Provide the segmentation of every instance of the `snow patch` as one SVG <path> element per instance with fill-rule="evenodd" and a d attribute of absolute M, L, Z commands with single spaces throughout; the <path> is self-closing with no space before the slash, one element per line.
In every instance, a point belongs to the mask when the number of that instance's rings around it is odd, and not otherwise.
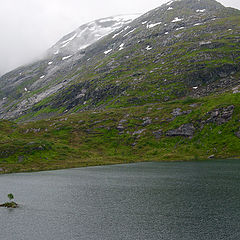
<path fill-rule="evenodd" d="M 104 51 L 105 56 L 106 55 L 112 51 L 112 49 L 106 51 Z"/>
<path fill-rule="evenodd" d="M 169 33 L 170 32 L 165 32 L 165 35 L 168 35 Z"/>
<path fill-rule="evenodd" d="M 28 91 L 27 88 L 25 88 L 23 89 L 27 92 Z"/>
<path fill-rule="evenodd" d="M 152 49 L 153 48 L 148 45 L 146 48 L 147 51 L 148 49 L 148 51 Z"/>
<path fill-rule="evenodd" d="M 64 44 L 73 40 L 77 35 L 77 34 L 76 32 L 73 36 L 66 40 L 60 43 L 63 44 Z"/>
<path fill-rule="evenodd" d="M 88 47 L 90 45 L 88 44 L 82 46 L 77 50 L 82 50 Z"/>
<path fill-rule="evenodd" d="M 43 75 L 39 78 L 42 79 L 46 76 L 44 75 Z"/>
<path fill-rule="evenodd" d="M 59 50 L 58 49 L 55 53 L 54 51 L 54 55 L 55 55 L 59 54 Z"/>
<path fill-rule="evenodd" d="M 198 26 L 203 24 L 201 23 L 198 23 L 194 24 L 194 26 Z"/>
<path fill-rule="evenodd" d="M 159 23 L 148 24 L 147 27 L 149 29 L 161 24 L 163 22 L 157 22 Z"/>
<path fill-rule="evenodd" d="M 170 7 L 166 10 L 170 11 L 168 10 L 174 10 L 172 9 L 174 8 Z"/>
<path fill-rule="evenodd" d="M 180 27 L 175 30 L 178 31 L 184 29 L 186 27 Z"/>
<path fill-rule="evenodd" d="M 121 31 L 113 35 L 112 39 L 113 37 L 113 39 L 122 33 L 124 30 Z"/>
<path fill-rule="evenodd" d="M 147 22 L 148 21 L 144 21 L 143 23 L 142 21 L 142 25 L 146 24 Z"/>
<path fill-rule="evenodd" d="M 172 4 L 174 2 L 172 1 L 168 2 L 166 5 L 168 6 Z"/>
<path fill-rule="evenodd" d="M 109 18 L 105 19 L 99 20 L 100 23 L 105 23 L 106 22 L 113 21 L 113 18 Z"/>
<path fill-rule="evenodd" d="M 49 64 L 47 65 L 50 65 L 54 62 L 51 61 L 47 63 Z"/>
<path fill-rule="evenodd" d="M 70 56 L 63 57 L 62 60 L 66 60 L 72 57 L 72 55 L 68 55 Z"/>
<path fill-rule="evenodd" d="M 195 11 L 198 13 L 202 13 L 206 11 L 206 9 L 199 9 Z"/>
<path fill-rule="evenodd" d="M 136 30 L 136 28 L 133 29 L 124 35 L 123 37 L 126 37 L 127 36 Z"/>
<path fill-rule="evenodd" d="M 195 89 L 195 90 L 199 88 L 197 86 L 192 88 Z"/>
<path fill-rule="evenodd" d="M 122 43 L 119 47 L 119 51 L 123 50 L 124 49 L 124 45 L 126 44 Z"/>
<path fill-rule="evenodd" d="M 68 42 L 66 43 L 59 48 L 63 48 L 67 46 L 70 42 Z"/>
<path fill-rule="evenodd" d="M 184 19 L 181 19 L 177 17 L 173 20 L 172 21 L 173 23 L 182 21 Z"/>

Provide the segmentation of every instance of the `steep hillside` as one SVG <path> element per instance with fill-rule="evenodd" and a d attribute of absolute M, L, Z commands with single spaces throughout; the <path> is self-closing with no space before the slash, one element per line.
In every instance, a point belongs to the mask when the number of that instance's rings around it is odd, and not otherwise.
<path fill-rule="evenodd" d="M 30 108 L 35 104 L 42 100 L 47 96 L 54 94 L 60 89 L 71 81 L 71 79 L 65 79 L 65 75 L 69 73 L 77 63 L 78 59 L 84 56 L 84 49 L 88 46 L 112 32 L 131 22 L 131 21 L 139 16 L 139 14 L 133 15 L 123 15 L 100 19 L 83 25 L 71 33 L 65 36 L 51 48 L 47 52 L 47 57 L 40 61 L 35 62 L 29 65 L 21 67 L 5 75 L 0 78 L 0 118 L 14 118 L 19 117 L 22 113 Z"/>
<path fill-rule="evenodd" d="M 27 118 L 39 118 L 68 112 L 72 112 L 109 107 L 127 106 L 166 101 L 188 96 L 198 97 L 229 90 L 239 85 L 240 36 L 240 11 L 232 8 L 226 8 L 214 0 L 184 0 L 180 1 L 172 1 L 140 17 L 124 27 L 91 45 L 84 50 L 64 57 L 55 55 L 47 60 L 17 70 L 6 75 L 1 78 L 1 107 L 1 118 L 16 118 L 23 115 Z"/>

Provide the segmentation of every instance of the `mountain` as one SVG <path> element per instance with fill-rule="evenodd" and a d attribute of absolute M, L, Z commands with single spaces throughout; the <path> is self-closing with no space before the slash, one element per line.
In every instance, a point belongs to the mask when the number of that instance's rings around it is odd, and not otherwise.
<path fill-rule="evenodd" d="M 1 108 L 0 117 L 5 118 L 17 118 L 28 113 L 27 118 L 38 117 L 44 117 L 69 112 L 73 112 L 100 108 L 126 106 L 173 100 L 182 97 L 191 96 L 198 97 L 224 91 L 236 87 L 239 83 L 239 23 L 240 11 L 235 9 L 225 7 L 213 0 L 183 0 L 181 1 L 172 1 L 143 15 L 111 34 L 83 49 L 88 43 L 84 41 L 86 35 L 78 39 L 77 35 L 85 32 L 86 27 L 94 26 L 98 23 L 108 23 L 108 19 L 100 20 L 78 29 L 58 42 L 49 52 L 54 53 L 44 60 L 18 69 L 3 76 L 0 80 L 1 89 L 0 96 L 2 100 L 0 104 Z M 79 42 L 78 52 L 74 53 Z M 112 26 L 116 26 L 114 22 Z"/>
<path fill-rule="evenodd" d="M 0 78 L 0 116 L 4 119 L 14 119 L 15 121 L 0 120 L 0 172 L 39 170 L 142 161 L 195 160 L 218 158 L 240 158 L 240 152 L 240 32 L 240 10 L 228 8 L 213 0 L 182 0 L 180 1 L 171 1 L 139 17 L 84 48 L 87 42 L 77 43 L 77 31 L 65 37 L 50 49 L 46 59 L 17 69 Z M 60 48 L 67 43 L 66 47 Z"/>
<path fill-rule="evenodd" d="M 84 54 L 84 50 L 87 46 L 92 44 L 105 36 L 129 23 L 140 15 L 138 14 L 133 14 L 131 15 L 120 15 L 96 20 L 83 25 L 74 31 L 65 36 L 47 51 L 47 57 L 40 61 L 35 62 L 29 65 L 21 67 L 4 75 L 0 79 L 0 108 L 1 106 L 0 114 L 1 118 L 15 118 L 20 116 L 25 111 L 35 104 L 44 99 L 45 97 L 55 93 L 69 81 L 65 79 L 62 83 L 58 78 L 64 77 L 64 74 L 72 68 L 72 61 L 69 62 L 70 57 L 76 60 Z"/>

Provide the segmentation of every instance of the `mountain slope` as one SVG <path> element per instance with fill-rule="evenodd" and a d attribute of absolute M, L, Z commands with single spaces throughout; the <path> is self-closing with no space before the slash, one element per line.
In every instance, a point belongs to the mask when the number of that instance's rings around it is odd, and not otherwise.
<path fill-rule="evenodd" d="M 240 44 L 240 11 L 225 7 L 213 0 L 184 0 L 171 2 L 151 11 L 96 42 L 85 49 L 73 53 L 71 57 L 65 53 L 49 54 L 48 59 L 11 72 L 1 78 L 1 96 L 6 98 L 1 103 L 1 118 L 15 118 L 19 123 L 4 120 L 0 121 L 0 173 L 9 172 L 41 170 L 143 161 L 198 160 L 217 158 L 240 158 L 240 74 L 239 70 Z M 69 35 L 62 43 L 73 36 Z"/>
<path fill-rule="evenodd" d="M 132 15 L 120 15 L 96 20 L 81 26 L 77 29 L 69 34 L 65 36 L 56 43 L 48 52 L 49 56 L 61 54 L 65 55 L 69 54 L 74 54 L 81 50 L 84 51 L 84 49 L 105 36 L 129 23 L 139 16 L 139 14 Z"/>
<path fill-rule="evenodd" d="M 140 15 L 138 13 L 133 15 L 122 15 L 100 19 L 83 25 L 71 33 L 65 36 L 47 51 L 47 57 L 40 61 L 35 62 L 29 65 L 21 67 L 4 75 L 0 79 L 0 99 L 1 117 L 8 118 L 12 118 L 17 117 L 22 114 L 22 112 L 30 108 L 31 106 L 59 90 L 63 86 L 71 80 L 69 80 L 62 82 L 63 77 L 68 71 L 72 69 L 72 62 L 66 61 L 71 58 L 76 60 L 84 54 L 84 49 L 88 46 L 112 32 L 131 22 L 134 19 Z M 74 53 L 75 54 L 80 56 L 73 57 Z"/>
<path fill-rule="evenodd" d="M 147 13 L 111 34 L 91 45 L 84 50 L 68 56 L 54 56 L 46 61 L 35 64 L 32 70 L 30 65 L 24 70 L 25 76 L 23 83 L 27 91 L 23 94 L 13 89 L 12 99 L 3 103 L 1 117 L 8 118 L 21 116 L 31 119 L 45 117 L 63 113 L 110 107 L 123 107 L 141 105 L 148 103 L 162 102 L 189 96 L 197 97 L 231 90 L 239 85 L 239 70 L 240 50 L 239 46 L 240 20 L 240 11 L 232 8 L 226 8 L 214 0 L 183 0 L 181 1 L 172 1 Z M 16 71 L 12 75 L 8 75 L 1 78 L 1 82 L 11 82 L 12 78 L 16 84 Z M 45 75 L 44 80 L 34 79 L 32 75 L 36 71 L 38 78 Z M 6 90 L 2 91 L 1 97 L 8 93 L 9 85 Z M 46 64 L 50 64 L 46 71 Z"/>

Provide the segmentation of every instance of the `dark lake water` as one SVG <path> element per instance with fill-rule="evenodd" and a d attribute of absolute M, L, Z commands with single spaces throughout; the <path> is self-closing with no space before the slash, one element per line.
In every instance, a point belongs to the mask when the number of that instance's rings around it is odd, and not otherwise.
<path fill-rule="evenodd" d="M 0 240 L 71 240 L 75 239 L 94 240 L 156 240 L 160 239 L 169 240 L 203 240 L 240 239 L 240 160 L 221 160 L 219 161 L 166 163 L 144 163 L 75 169 L 46 172 L 4 175 L 0 176 L 0 202 L 6 201 L 6 195 L 10 192 L 14 193 L 17 202 L 21 204 L 20 209 L 0 209 Z"/>

